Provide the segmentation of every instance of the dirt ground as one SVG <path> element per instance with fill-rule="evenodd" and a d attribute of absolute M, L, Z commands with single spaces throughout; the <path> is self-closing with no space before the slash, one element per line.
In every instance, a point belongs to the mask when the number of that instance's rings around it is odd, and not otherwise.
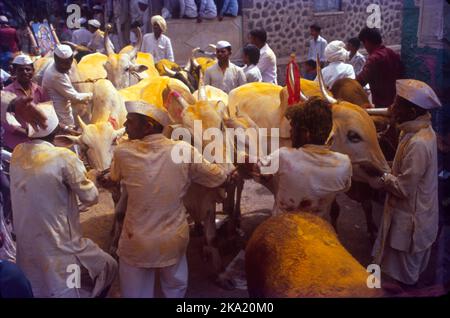
<path fill-rule="evenodd" d="M 366 225 L 364 213 L 360 205 L 344 195 L 338 195 L 338 202 L 341 208 L 341 212 L 338 222 L 338 235 L 341 242 L 354 257 L 365 267 L 371 262 L 370 256 L 372 244 L 366 231 Z M 202 245 L 202 238 L 191 236 L 188 250 L 189 282 L 186 298 L 201 298 L 205 297 L 212 298 L 235 298 L 248 297 L 247 291 L 242 289 L 226 290 L 218 286 L 215 282 L 212 268 L 202 257 L 201 249 Z M 273 197 L 267 189 L 252 181 L 246 181 L 243 194 L 241 207 L 242 213 L 242 228 L 245 233 L 243 243 L 249 238 L 253 230 L 263 221 L 269 217 L 274 201 Z M 84 213 L 81 218 L 84 231 L 86 236 L 92 239 L 104 249 L 109 245 L 109 231 L 112 225 L 113 217 L 113 204 L 109 194 L 102 191 L 100 195 L 100 203 Z M 239 244 L 230 244 L 222 241 L 221 253 L 226 266 L 240 250 Z M 373 203 L 373 218 L 378 226 L 383 206 L 377 203 Z M 118 278 L 110 291 L 109 297 L 120 297 Z M 433 273 L 427 275 L 429 280 L 433 280 Z M 218 210 L 221 210 L 221 205 L 218 205 Z"/>

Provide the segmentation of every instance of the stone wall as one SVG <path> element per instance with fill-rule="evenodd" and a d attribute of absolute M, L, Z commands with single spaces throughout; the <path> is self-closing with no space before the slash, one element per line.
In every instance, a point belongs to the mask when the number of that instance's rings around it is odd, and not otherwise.
<path fill-rule="evenodd" d="M 385 45 L 399 45 L 401 41 L 402 0 L 341 0 L 341 11 L 321 13 L 314 11 L 314 0 L 242 0 L 243 26 L 244 40 L 251 29 L 263 27 L 267 32 L 269 44 L 275 52 L 280 61 L 280 72 L 283 73 L 283 66 L 292 52 L 296 52 L 299 61 L 306 59 L 310 39 L 309 26 L 315 22 L 322 27 L 322 36 L 329 41 L 334 40 L 347 40 L 358 35 L 359 31 L 366 25 L 366 21 L 370 13 L 366 12 L 367 6 L 372 3 L 380 4 L 381 10 L 381 29 Z"/>

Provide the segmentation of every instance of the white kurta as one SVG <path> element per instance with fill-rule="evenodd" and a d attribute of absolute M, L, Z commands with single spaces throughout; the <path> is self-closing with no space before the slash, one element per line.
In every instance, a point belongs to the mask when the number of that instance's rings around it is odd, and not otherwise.
<path fill-rule="evenodd" d="M 220 89 L 225 92 L 228 93 L 235 88 L 240 86 L 246 84 L 246 78 L 244 73 L 242 69 L 229 61 L 229 67 L 223 72 L 218 63 L 215 64 L 206 70 L 204 79 L 205 85 L 210 85 Z"/>
<path fill-rule="evenodd" d="M 144 35 L 143 40 L 142 47 L 141 51 L 143 52 L 150 53 L 153 57 L 155 63 L 156 63 L 163 59 L 167 59 L 174 62 L 174 56 L 171 41 L 166 35 L 162 34 L 159 39 L 156 39 L 153 33 L 149 33 Z"/>
<path fill-rule="evenodd" d="M 437 237 L 439 213 L 438 200 L 438 169 L 436 135 L 431 126 L 431 116 L 427 114 L 416 119 L 402 124 L 398 127 L 401 129 L 400 142 L 395 156 L 391 175 L 386 176 L 385 188 L 388 192 L 381 228 L 375 245 L 373 254 L 381 260 L 381 269 L 392 277 L 406 284 L 413 284 L 417 282 L 420 274 L 427 266 L 432 245 Z M 383 252 L 380 250 L 383 237 L 385 240 Z"/>
<path fill-rule="evenodd" d="M 276 56 L 272 49 L 271 49 L 267 43 L 260 50 L 260 59 L 257 65 L 261 73 L 263 82 L 272 83 L 277 84 L 277 63 Z"/>
<path fill-rule="evenodd" d="M 167 267 L 178 263 L 186 251 L 189 239 L 189 229 L 183 204 L 183 199 L 191 182 L 195 182 L 208 187 L 215 187 L 221 185 L 226 179 L 226 175 L 223 169 L 202 159 L 203 164 L 189 163 L 174 163 L 171 156 L 172 149 L 177 143 L 192 153 L 196 158 L 202 155 L 190 145 L 184 142 L 170 140 L 161 134 L 147 136 L 141 140 L 128 141 L 119 145 L 115 150 L 110 175 L 112 180 L 121 181 L 126 187 L 128 194 L 127 209 L 117 253 L 121 260 L 134 267 L 151 268 Z"/>
<path fill-rule="evenodd" d="M 45 71 L 42 83 L 42 87 L 47 90 L 54 107 L 60 123 L 70 126 L 75 124 L 72 112 L 71 102 L 78 103 L 89 100 L 89 99 L 92 94 L 88 93 L 80 93 L 75 90 L 72 84 L 68 73 L 61 73 L 57 71 L 54 64 L 51 64 Z"/>
<path fill-rule="evenodd" d="M 247 66 L 243 67 L 244 75 L 245 73 L 247 83 L 256 82 L 262 82 L 262 77 L 261 73 L 259 69 L 256 65 L 245 65 Z"/>
<path fill-rule="evenodd" d="M 328 43 L 324 38 L 319 35 L 317 39 L 317 40 L 312 39 L 309 41 L 308 60 L 311 60 L 316 61 L 317 54 L 319 54 L 319 59 L 321 62 L 325 62 L 326 60 L 324 53 L 326 47 Z"/>
<path fill-rule="evenodd" d="M 285 212 L 301 210 L 311 212 L 317 214 L 322 217 L 328 216 L 330 209 L 332 203 L 338 193 L 347 191 L 351 187 L 352 168 L 350 159 L 347 155 L 331 151 L 326 146 L 306 145 L 298 149 L 285 147 L 281 148 L 262 160 L 259 165 L 267 166 L 278 163 L 278 170 L 274 176 L 275 194 L 275 203 L 273 214 L 275 215 L 281 212 Z"/>
<path fill-rule="evenodd" d="M 35 140 L 18 145 L 13 152 L 10 170 L 11 176 L 11 192 L 14 228 L 17 238 L 17 262 L 31 283 L 35 297 L 89 297 L 94 296 L 111 283 L 117 270 L 117 264 L 113 259 L 90 240 L 82 237 L 77 198 L 85 205 L 91 205 L 96 203 L 98 198 L 98 192 L 94 184 L 86 178 L 86 171 L 83 164 L 74 153 L 67 149 L 56 147 L 49 143 L 41 140 Z M 93 291 L 86 291 L 75 288 L 70 288 L 66 283 L 71 273 L 67 267 L 72 264 L 85 268 L 96 285 Z"/>
<path fill-rule="evenodd" d="M 80 28 L 72 32 L 72 42 L 76 44 L 81 45 L 87 46 L 90 42 L 92 38 L 92 34 L 90 31 L 83 27 Z"/>
<path fill-rule="evenodd" d="M 355 79 L 355 73 L 352 65 L 342 62 L 332 62 L 321 71 L 323 76 L 324 82 L 329 90 L 337 80 L 343 78 L 348 78 Z M 318 81 L 318 78 L 316 77 L 315 81 Z"/>

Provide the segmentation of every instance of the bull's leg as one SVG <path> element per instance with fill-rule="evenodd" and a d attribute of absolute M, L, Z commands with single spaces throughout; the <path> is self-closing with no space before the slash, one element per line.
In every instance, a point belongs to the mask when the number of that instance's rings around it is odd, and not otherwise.
<path fill-rule="evenodd" d="M 377 229 L 377 228 L 373 220 L 372 213 L 372 204 L 371 200 L 363 200 L 361 203 L 363 209 L 365 214 L 367 227 L 367 231 L 369 235 L 371 241 L 374 242 L 376 237 Z"/>
<path fill-rule="evenodd" d="M 242 194 L 244 186 L 244 180 L 243 178 L 239 178 L 236 185 L 236 199 L 234 211 L 234 216 L 236 224 L 236 228 L 239 229 L 240 229 L 241 213 L 241 202 Z"/>
<path fill-rule="evenodd" d="M 340 208 L 338 204 L 336 199 L 335 199 L 332 204 L 330 212 L 331 223 L 337 234 L 337 220 L 339 216 L 340 212 Z"/>
<path fill-rule="evenodd" d="M 203 249 L 204 257 L 208 258 L 212 263 L 215 272 L 218 273 L 222 270 L 222 263 L 221 259 L 217 245 L 216 227 L 215 220 L 215 208 L 209 208 L 207 214 L 207 216 L 204 222 L 205 237 L 206 243 Z"/>

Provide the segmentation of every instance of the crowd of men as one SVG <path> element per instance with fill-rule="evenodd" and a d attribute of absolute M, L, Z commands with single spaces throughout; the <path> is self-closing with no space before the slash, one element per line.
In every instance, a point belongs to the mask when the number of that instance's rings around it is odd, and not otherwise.
<path fill-rule="evenodd" d="M 92 93 L 80 93 L 74 88 L 68 75 L 75 54 L 68 45 L 58 45 L 54 51 L 54 63 L 45 71 L 41 87 L 33 82 L 34 69 L 32 60 L 26 54 L 14 54 L 20 49 L 6 17 L 0 16 L 1 35 L 13 57 L 11 71 L 13 75 L 1 75 L 5 82 L 10 81 L 1 92 L 2 121 L 5 137 L 2 147 L 12 152 L 9 181 L 2 172 L 2 190 L 0 276 L 0 281 L 9 280 L 9 290 L 0 290 L 1 297 L 102 297 L 106 295 L 115 277 L 119 276 L 122 297 L 153 297 L 157 271 L 162 292 L 167 297 L 184 297 L 188 286 L 186 251 L 189 240 L 189 229 L 182 200 L 191 181 L 212 188 L 232 182 L 237 172 L 228 173 L 219 165 L 209 162 L 191 145 L 182 141 L 173 141 L 162 134 L 165 127 L 171 123 L 168 115 L 156 106 L 140 101 L 126 102 L 128 116 L 124 126 L 129 139 L 115 148 L 111 168 L 108 174 L 99 175 L 94 182 L 88 178 L 84 164 L 72 150 L 54 146 L 55 136 L 63 130 L 76 129 L 70 103 L 87 103 L 93 98 Z M 312 80 L 317 80 L 315 60 L 318 55 L 323 67 L 323 78 L 328 89 L 340 78 L 353 78 L 369 89 L 374 107 L 389 107 L 394 120 L 401 132 L 399 145 L 390 174 L 381 172 L 367 163 L 360 166 L 372 180 L 371 187 L 387 191 L 385 211 L 373 253 L 383 270 L 401 286 L 415 285 L 428 264 L 432 245 L 436 241 L 438 221 L 436 136 L 431 125 L 430 110 L 440 107 L 441 103 L 432 89 L 423 82 L 401 78 L 402 67 L 399 55 L 383 45 L 378 29 L 365 28 L 347 43 L 337 40 L 328 43 L 320 34 L 320 27 L 312 24 L 308 60 L 304 63 L 305 74 Z M 351 184 L 352 164 L 348 156 L 330 150 L 326 145 L 333 126 L 331 104 L 323 98 L 311 98 L 303 105 L 293 105 L 286 114 L 291 126 L 292 148 L 281 148 L 257 164 L 238 164 L 238 174 L 252 177 L 272 190 L 276 199 L 274 213 L 292 212 L 299 205 L 291 206 L 289 199 L 299 193 L 309 192 L 314 200 L 302 203 L 301 207 L 322 215 L 328 211 L 337 194 L 348 190 Z M 245 66 L 241 68 L 230 61 L 232 46 L 225 40 L 218 41 L 216 47 L 217 62 L 205 71 L 204 80 L 206 84 L 217 87 L 226 93 L 249 82 L 264 82 L 277 84 L 277 62 L 264 30 L 252 30 L 243 51 Z M 126 187 L 128 195 L 126 216 L 118 247 L 119 263 L 87 238 L 83 238 L 79 219 L 80 205 L 91 206 L 98 202 L 98 192 L 95 182 L 106 188 Z M 156 63 L 163 59 L 175 60 L 170 40 L 164 33 L 168 30 L 165 17 L 157 15 L 149 21 L 154 32 L 145 34 L 141 50 L 152 54 Z M 80 28 L 72 33 L 71 41 L 88 47 L 94 52 L 104 52 L 102 22 L 95 18 L 90 19 L 80 18 Z M 71 263 L 82 267 L 81 289 L 67 286 L 67 268 Z M 172 147 L 180 144 L 192 153 L 192 163 L 175 164 L 171 158 Z M 261 174 L 261 166 L 279 160 L 279 171 L 270 175 Z M 361 42 L 369 54 L 367 60 L 358 51 Z M 9 235 L 13 224 L 16 242 Z M 189 17 L 188 0 L 184 14 Z M 18 267 L 5 260 L 16 261 Z M 201 1 L 205 6 L 213 1 Z"/>

